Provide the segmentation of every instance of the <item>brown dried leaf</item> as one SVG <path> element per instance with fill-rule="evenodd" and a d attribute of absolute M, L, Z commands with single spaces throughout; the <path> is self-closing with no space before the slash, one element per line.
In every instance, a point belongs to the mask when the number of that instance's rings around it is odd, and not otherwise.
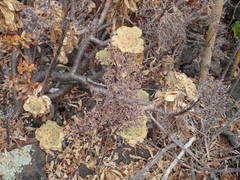
<path fill-rule="evenodd" d="M 138 9 L 136 3 L 140 0 L 124 0 L 124 2 L 128 9 L 129 9 L 134 12 L 136 12 Z"/>
<path fill-rule="evenodd" d="M 32 72 L 33 70 L 37 70 L 36 69 L 34 64 L 29 64 L 24 60 L 22 61 L 21 61 L 17 67 L 19 73 L 22 74 L 24 73 L 22 72 Z"/>
<path fill-rule="evenodd" d="M 1 26 L 0 31 L 8 32 L 9 31 L 17 31 L 17 29 L 22 27 L 22 23 L 19 18 L 18 11 L 22 10 L 24 7 L 24 5 L 18 1 L 16 0 L 4 0 L 0 2 L 0 28 Z"/>

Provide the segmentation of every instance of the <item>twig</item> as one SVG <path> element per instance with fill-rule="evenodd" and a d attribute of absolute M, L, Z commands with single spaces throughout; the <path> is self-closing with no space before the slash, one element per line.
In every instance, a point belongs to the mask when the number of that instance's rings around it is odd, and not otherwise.
<path fill-rule="evenodd" d="M 234 160 L 238 160 L 240 157 L 240 155 L 235 155 L 237 156 L 223 157 L 225 158 L 215 159 L 215 161 L 221 161 Z"/>
<path fill-rule="evenodd" d="M 160 129 L 160 130 L 166 134 L 167 134 L 166 129 L 165 131 L 164 127 L 162 127 L 160 123 L 153 117 L 151 113 L 148 113 L 152 120 Z"/>
<path fill-rule="evenodd" d="M 240 172 L 240 168 L 230 168 L 226 169 L 213 169 L 212 172 L 217 173 L 230 173 L 228 174 L 233 173 L 239 173 Z M 204 168 L 203 170 L 205 170 Z"/>
<path fill-rule="evenodd" d="M 231 90 L 229 94 L 232 96 L 233 96 L 233 93 L 235 89 L 240 81 L 240 76 L 239 76 L 232 87 L 231 86 Z"/>
<path fill-rule="evenodd" d="M 33 50 L 32 61 L 35 65 L 36 59 L 37 47 L 35 44 L 33 48 L 35 48 Z M 38 44 L 39 38 L 39 34 L 37 34 L 37 37 L 35 41 L 37 45 Z"/>
<path fill-rule="evenodd" d="M 65 86 L 61 89 L 53 93 L 47 94 L 46 95 L 51 99 L 55 99 L 67 93 L 73 86 L 71 85 L 63 85 Z"/>
<path fill-rule="evenodd" d="M 233 118 L 226 122 L 224 124 L 212 137 L 209 143 L 210 144 L 213 140 L 217 138 L 217 136 L 224 132 L 230 125 L 235 123 L 236 122 L 240 120 L 240 111 L 239 111 L 235 114 L 234 118 Z"/>
<path fill-rule="evenodd" d="M 203 134 L 204 138 L 204 143 L 206 150 L 206 154 L 209 162 L 211 160 L 210 151 L 209 150 L 209 146 L 206 134 Z"/>
<path fill-rule="evenodd" d="M 224 80 L 233 62 L 235 58 L 233 57 L 236 57 L 238 50 L 240 47 L 240 40 L 237 40 L 236 47 L 233 49 L 235 49 L 233 55 L 233 56 L 229 61 L 222 75 L 221 80 L 222 82 Z"/>
<path fill-rule="evenodd" d="M 63 44 L 64 39 L 66 35 L 67 27 L 66 29 L 65 25 L 62 26 L 64 26 L 63 28 L 61 37 L 58 48 L 54 57 L 48 69 L 47 70 L 45 77 L 42 84 L 42 90 L 40 94 L 43 95 L 46 91 L 47 87 L 47 83 L 49 79 L 49 77 L 50 77 L 53 70 L 56 66 L 58 61 L 58 58 L 60 54 Z M 65 19 L 64 21 L 66 21 Z M 64 22 L 63 24 L 65 24 Z"/>
<path fill-rule="evenodd" d="M 111 23 L 106 23 L 108 24 L 101 25 L 98 29 L 97 31 L 99 32 L 100 31 L 106 29 L 106 28 L 111 26 L 113 24 Z"/>
<path fill-rule="evenodd" d="M 234 58 L 230 72 L 230 76 L 233 77 L 234 77 L 235 72 L 237 69 L 239 65 L 240 61 L 240 47 L 237 51 L 237 52 Z"/>
<path fill-rule="evenodd" d="M 212 169 L 207 165 L 205 164 L 201 161 L 197 159 L 197 156 L 196 158 L 194 154 L 191 150 L 184 148 L 184 145 L 178 140 L 173 136 L 170 136 L 170 139 L 176 144 L 191 155 L 192 158 L 202 166 L 209 170 Z"/>
<path fill-rule="evenodd" d="M 71 70 L 71 73 L 74 74 L 79 72 L 80 65 L 82 61 L 81 61 L 84 54 L 84 53 L 90 44 L 90 38 L 88 37 L 84 37 L 80 44 L 82 45 L 78 47 L 78 51 L 75 60 L 74 58 L 74 63 Z"/>
<path fill-rule="evenodd" d="M 189 111 L 190 110 L 199 102 L 200 98 L 199 97 L 196 101 L 192 102 L 191 102 L 189 106 L 177 112 L 170 113 L 169 116 L 169 117 L 178 116 L 183 114 Z"/>
<path fill-rule="evenodd" d="M 235 17 L 236 12 L 238 8 L 240 5 L 240 1 L 236 4 L 237 5 L 233 7 L 235 7 L 233 13 L 232 18 L 229 24 L 227 25 L 230 26 L 232 24 L 233 20 Z M 229 4 L 233 5 L 230 3 L 229 3 Z"/>
<path fill-rule="evenodd" d="M 184 148 L 174 160 L 170 165 L 167 170 L 166 170 L 161 178 L 161 180 L 167 180 L 169 175 L 174 167 L 182 157 L 184 154 L 186 150 L 185 149 L 189 148 L 196 139 L 197 138 L 193 137 L 184 145 Z"/>
<path fill-rule="evenodd" d="M 235 147 L 235 148 L 240 146 L 240 139 L 236 136 L 238 135 L 234 135 L 231 131 L 226 130 L 224 131 L 219 135 L 225 136 L 223 137 L 226 137 L 233 147 Z"/>
<path fill-rule="evenodd" d="M 18 59 L 16 55 L 16 51 L 18 51 L 14 48 L 12 52 L 11 63 L 11 73 L 13 78 L 15 78 L 17 71 L 17 63 Z M 15 103 L 15 105 L 16 107 L 18 103 L 17 102 L 17 94 L 15 86 L 15 85 L 14 83 L 13 95 Z"/>
<path fill-rule="evenodd" d="M 205 121 L 201 118 L 202 133 L 202 134 L 204 137 L 204 142 L 206 150 L 206 152 L 208 160 L 212 159 L 210 157 L 210 153 L 208 145 L 207 134 L 207 132 L 205 128 L 206 123 L 203 122 Z"/>
<path fill-rule="evenodd" d="M 98 27 L 102 25 L 104 23 L 109 7 L 110 9 L 111 1 L 113 0 L 106 0 L 106 2 L 103 10 L 100 17 L 97 25 Z"/>
<path fill-rule="evenodd" d="M 37 144 L 38 142 L 39 141 L 34 138 L 29 138 L 25 141 L 17 140 L 15 140 L 17 144 L 15 144 L 7 148 L 7 151 L 10 151 L 14 149 L 18 148 L 20 147 L 18 146 L 23 147 L 27 145 L 33 144 Z"/>
<path fill-rule="evenodd" d="M 235 147 L 231 147 L 233 148 L 225 149 L 218 149 L 214 151 L 210 152 L 210 153 L 214 155 L 219 154 L 227 154 L 231 153 L 232 154 L 239 154 L 239 153 L 236 149 Z"/>
<path fill-rule="evenodd" d="M 90 41 L 91 41 L 101 46 L 107 46 L 110 41 L 110 40 L 103 41 L 94 37 L 95 36 L 90 36 Z"/>
<path fill-rule="evenodd" d="M 98 83 L 85 76 L 72 74 L 73 73 L 62 73 L 54 72 L 53 71 L 52 76 L 54 80 L 69 81 L 74 80 L 79 82 L 80 83 L 84 84 L 86 87 L 95 92 L 105 94 L 106 92 L 106 86 L 104 84 Z"/>
<path fill-rule="evenodd" d="M 158 152 L 150 163 L 149 163 L 142 169 L 136 172 L 134 176 L 130 179 L 133 180 L 138 180 L 142 178 L 143 174 L 149 170 L 152 166 L 158 162 L 163 155 L 164 153 L 165 155 L 166 151 L 176 146 L 173 142 L 172 144 L 170 144 L 164 148 L 158 151 Z"/>
<path fill-rule="evenodd" d="M 162 114 L 162 115 L 166 115 L 167 117 L 168 118 L 178 116 L 183 114 L 187 112 L 193 108 L 197 103 L 200 99 L 196 100 L 195 102 L 191 102 L 189 106 L 177 112 L 169 113 L 162 112 L 164 111 L 157 107 L 158 105 L 152 103 L 148 103 L 148 105 L 146 104 L 145 110 L 148 111 L 158 112 Z"/>
<path fill-rule="evenodd" d="M 192 180 L 196 180 L 195 172 L 194 169 L 193 165 L 193 161 L 192 157 L 190 161 L 191 167 L 191 176 Z"/>
<path fill-rule="evenodd" d="M 62 73 L 54 71 L 52 73 L 52 79 L 57 81 L 61 81 L 71 83 L 71 82 L 75 83 L 77 82 L 81 83 L 86 86 L 89 90 L 94 92 L 97 93 L 106 94 L 107 90 L 105 85 L 94 81 L 90 78 L 83 75 L 78 75 L 67 72 L 66 73 Z M 193 108 L 199 100 L 199 98 L 197 101 L 193 102 L 187 107 L 177 112 L 171 113 L 167 113 L 158 107 L 159 103 L 157 104 L 151 103 L 153 102 L 141 100 L 136 98 L 132 98 L 130 99 L 122 96 L 118 96 L 117 99 L 121 100 L 127 103 L 136 103 L 145 107 L 142 107 L 147 111 L 151 111 L 160 113 L 168 118 L 171 117 L 181 115 L 186 112 Z M 37 80 L 41 79 L 41 76 L 44 76 L 44 72 L 39 72 L 39 76 L 34 79 Z"/>
<path fill-rule="evenodd" d="M 8 108 L 7 113 L 6 111 L 6 115 L 4 115 L 2 119 L 4 120 L 4 124 L 6 129 L 6 133 L 7 137 L 6 136 L 7 142 L 7 144 L 10 145 L 10 139 L 11 141 L 10 136 L 9 122 L 14 120 L 15 116 L 16 118 L 16 114 L 19 115 L 15 112 L 16 110 L 16 106 L 15 109 L 11 108 Z"/>
<path fill-rule="evenodd" d="M 12 115 L 10 119 L 8 118 L 5 119 L 6 123 L 7 140 L 8 146 L 10 143 L 10 135 L 9 124 L 9 120 L 12 120 L 19 115 L 20 112 L 22 107 L 20 101 L 17 100 L 17 93 L 15 85 L 15 84 L 14 82 L 13 91 L 13 97 L 15 102 L 14 113 L 15 111 L 14 115 Z M 17 49 L 15 48 L 14 48 L 12 53 L 11 62 L 11 73 L 13 78 L 15 78 L 15 77 L 17 73 L 17 63 L 18 59 L 16 53 Z"/>
<path fill-rule="evenodd" d="M 107 0 L 106 2 L 103 10 L 98 21 L 97 20 L 95 17 L 92 23 L 91 28 L 94 28 L 92 29 L 86 29 L 90 31 L 90 33 L 83 38 L 78 48 L 78 51 L 72 68 L 71 71 L 72 74 L 77 74 L 80 70 L 80 64 L 82 63 L 82 59 L 87 48 L 89 47 L 91 39 L 92 37 L 92 41 L 94 39 L 96 34 L 98 31 L 99 26 L 100 26 L 104 23 L 106 16 L 111 4 L 111 0 Z"/>

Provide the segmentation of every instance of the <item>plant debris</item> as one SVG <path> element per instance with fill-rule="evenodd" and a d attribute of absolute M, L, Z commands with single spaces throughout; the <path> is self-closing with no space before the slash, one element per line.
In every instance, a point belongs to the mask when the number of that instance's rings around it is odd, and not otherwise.
<path fill-rule="evenodd" d="M 240 106 L 239 102 L 240 92 L 238 87 L 240 78 L 239 49 L 239 4 L 237 0 L 201 0 L 178 1 L 168 0 L 164 1 L 156 0 L 149 1 L 137 0 L 70 0 L 0 0 L 0 144 L 1 150 L 0 179 L 30 179 L 47 176 L 48 180 L 63 179 L 119 180 L 124 179 L 136 180 L 141 179 L 214 179 L 235 180 L 239 179 L 239 158 Z M 30 161 L 23 150 L 34 144 L 46 157 L 46 161 L 32 165 L 41 169 L 34 178 L 31 168 L 23 170 L 15 161 L 25 165 Z M 16 150 L 20 155 L 10 156 Z M 9 172 L 17 171 L 18 176 Z M 9 163 L 14 165 L 6 168 Z M 32 159 L 37 162 L 35 155 Z"/>

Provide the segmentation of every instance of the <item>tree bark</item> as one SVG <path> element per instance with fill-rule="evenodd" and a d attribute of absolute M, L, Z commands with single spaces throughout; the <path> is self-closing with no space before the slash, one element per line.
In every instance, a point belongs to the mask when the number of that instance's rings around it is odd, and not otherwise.
<path fill-rule="evenodd" d="M 211 64 L 211 60 L 215 42 L 216 38 L 217 31 L 221 16 L 223 7 L 223 0 L 215 0 L 215 5 L 212 11 L 212 22 L 209 26 L 206 39 L 205 49 L 203 53 L 202 58 L 200 74 L 200 81 L 203 81 L 207 79 L 209 72 L 209 71 Z"/>
<path fill-rule="evenodd" d="M 230 72 L 230 76 L 233 77 L 235 77 L 236 71 L 237 69 L 240 64 L 240 47 L 237 51 L 236 55 L 233 62 Z"/>

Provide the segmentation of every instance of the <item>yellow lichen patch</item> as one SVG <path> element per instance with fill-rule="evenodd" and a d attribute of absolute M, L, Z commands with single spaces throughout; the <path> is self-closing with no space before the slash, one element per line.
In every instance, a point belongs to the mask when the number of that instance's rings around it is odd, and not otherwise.
<path fill-rule="evenodd" d="M 127 140 L 130 145 L 134 146 L 141 141 L 142 143 L 147 135 L 148 130 L 147 129 L 147 125 L 148 118 L 145 116 L 143 116 L 137 120 L 135 125 L 128 128 L 122 131 L 120 134 L 123 138 Z"/>
<path fill-rule="evenodd" d="M 35 135 L 36 133 L 36 139 L 40 142 L 40 146 L 42 149 L 49 150 L 54 150 L 61 151 L 62 149 L 62 144 L 61 144 L 64 139 L 64 133 L 61 127 L 56 124 L 58 123 L 48 120 L 45 125 L 42 125 L 38 130 L 37 128 Z"/>
<path fill-rule="evenodd" d="M 25 111 L 27 111 L 31 113 L 34 117 L 48 113 L 50 108 L 51 102 L 51 100 L 46 96 L 36 97 L 38 96 L 29 96 L 27 100 L 25 102 L 23 107 Z"/>
<path fill-rule="evenodd" d="M 113 45 L 117 47 L 123 52 L 136 53 L 142 53 L 144 49 L 144 43 L 143 39 L 140 38 L 142 34 L 142 30 L 137 27 L 129 27 L 123 26 L 119 28 L 118 28 L 115 35 L 111 38 L 112 42 L 112 46 Z"/>
<path fill-rule="evenodd" d="M 127 128 L 120 132 L 120 136 L 127 140 L 130 145 L 135 146 L 137 143 L 142 142 L 143 142 L 146 137 L 148 132 L 147 123 L 148 119 L 147 116 L 140 116 L 137 120 L 130 122 L 135 124 L 133 125 L 129 125 L 131 126 Z M 148 101 L 149 99 L 149 95 L 146 91 L 142 90 L 139 90 L 137 93 L 138 98 L 143 100 Z"/>
<path fill-rule="evenodd" d="M 143 100 L 148 101 L 149 99 L 149 94 L 145 91 L 141 89 L 142 90 L 138 90 L 137 93 L 138 98 L 142 99 Z"/>

